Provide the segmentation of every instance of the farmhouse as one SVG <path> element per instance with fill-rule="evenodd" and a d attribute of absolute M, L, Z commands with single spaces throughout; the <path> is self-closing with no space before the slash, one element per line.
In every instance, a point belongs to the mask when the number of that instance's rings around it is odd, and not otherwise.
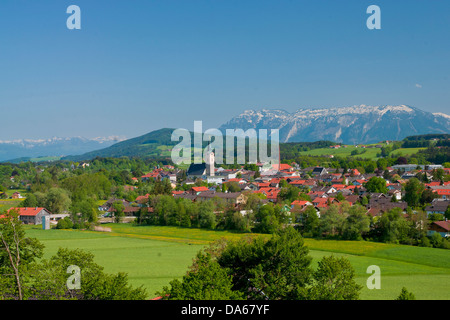
<path fill-rule="evenodd" d="M 432 235 L 434 233 L 438 233 L 443 237 L 450 237 L 450 222 L 448 221 L 434 221 L 429 227 L 428 231 L 428 235 Z"/>
<path fill-rule="evenodd" d="M 20 220 L 25 224 L 31 224 L 35 225 L 43 223 L 42 222 L 42 217 L 45 216 L 50 216 L 51 214 L 47 209 L 39 207 L 27 207 L 23 208 L 12 208 L 8 210 L 8 212 L 12 210 L 17 210 L 19 214 L 19 220 Z"/>
<path fill-rule="evenodd" d="M 19 199 L 23 198 L 21 194 L 18 192 L 14 192 L 11 197 L 13 199 Z"/>

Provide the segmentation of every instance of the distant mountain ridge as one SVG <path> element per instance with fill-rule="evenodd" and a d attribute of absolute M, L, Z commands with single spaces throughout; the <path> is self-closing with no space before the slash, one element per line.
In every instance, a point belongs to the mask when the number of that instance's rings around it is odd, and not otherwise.
<path fill-rule="evenodd" d="M 227 129 L 279 129 L 281 142 L 310 142 L 322 140 L 326 140 L 350 144 L 374 143 L 385 140 L 401 140 L 407 136 L 431 133 L 450 133 L 450 116 L 442 113 L 430 113 L 408 105 L 390 106 L 371 106 L 361 105 L 349 107 L 313 109 L 300 109 L 292 113 L 278 109 L 246 110 L 223 125 L 219 128 L 223 133 Z"/>
<path fill-rule="evenodd" d="M 412 107 L 404 105 L 396 106 L 368 106 L 363 105 L 354 107 L 311 109 L 300 109 L 293 113 L 278 109 L 248 110 L 230 120 L 219 128 L 225 134 L 226 129 L 280 129 L 280 142 L 310 142 L 323 141 L 338 142 L 346 144 L 354 144 L 375 143 L 386 140 L 401 140 L 407 137 L 426 134 L 450 134 L 450 116 L 443 113 L 431 113 Z M 162 128 L 132 139 L 120 141 L 112 139 L 90 139 L 76 138 L 40 140 L 0 141 L 0 161 L 26 157 L 61 156 L 63 160 L 79 161 L 90 160 L 96 157 L 139 157 L 170 158 L 172 148 L 180 142 L 171 140 L 171 135 L 174 129 Z M 10 156 L 15 152 L 16 156 Z"/>
<path fill-rule="evenodd" d="M 31 158 L 46 157 L 53 156 L 58 157 L 73 154 L 82 154 L 91 151 L 110 146 L 124 139 L 119 137 L 114 136 L 112 137 L 101 137 L 89 139 L 88 138 L 78 137 L 64 138 L 56 137 L 49 139 L 32 139 L 0 140 L 0 161 L 7 161 L 20 158 L 26 159 Z"/>

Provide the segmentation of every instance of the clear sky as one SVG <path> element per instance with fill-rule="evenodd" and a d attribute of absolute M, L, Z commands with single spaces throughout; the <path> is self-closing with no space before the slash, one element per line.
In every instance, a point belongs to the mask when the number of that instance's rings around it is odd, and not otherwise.
<path fill-rule="evenodd" d="M 0 139 L 65 137 L 76 136 L 92 137 L 118 135 L 130 138 L 164 127 L 193 129 L 193 120 L 203 120 L 204 129 L 217 127 L 247 109 L 278 108 L 290 111 L 308 107 L 333 107 L 359 105 L 392 105 L 407 104 L 427 111 L 450 113 L 450 1 L 362 0 L 134 0 L 0 0 Z M 381 30 L 368 30 L 366 8 L 373 3 L 381 8 Z M 68 5 L 77 4 L 81 10 L 81 30 L 69 30 L 66 25 Z"/>

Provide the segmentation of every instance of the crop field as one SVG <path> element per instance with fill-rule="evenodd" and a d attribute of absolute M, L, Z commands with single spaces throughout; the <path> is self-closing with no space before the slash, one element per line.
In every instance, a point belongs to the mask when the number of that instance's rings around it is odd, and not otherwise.
<path fill-rule="evenodd" d="M 96 263 L 104 267 L 107 273 L 127 272 L 131 285 L 136 286 L 144 285 L 151 298 L 174 278 L 180 279 L 186 272 L 197 252 L 216 239 L 225 238 L 230 240 L 254 235 L 219 231 L 171 227 L 143 226 L 134 226 L 130 224 L 107 224 L 113 232 L 103 232 L 68 230 L 42 230 L 40 226 L 27 226 L 27 236 L 38 238 L 45 246 L 45 259 L 56 253 L 59 247 L 84 249 L 94 254 Z M 332 255 L 345 257 L 351 262 L 356 274 L 356 281 L 363 287 L 360 293 L 360 298 L 366 300 L 394 300 L 404 286 L 419 299 L 446 300 L 450 299 L 450 292 L 447 285 L 450 281 L 450 250 L 427 248 L 359 241 L 346 241 L 305 239 L 305 244 L 310 250 L 310 255 L 313 259 L 312 267 L 316 267 L 320 257 Z M 366 269 L 373 264 L 380 268 L 381 289 L 367 289 L 366 282 L 369 276 Z"/>

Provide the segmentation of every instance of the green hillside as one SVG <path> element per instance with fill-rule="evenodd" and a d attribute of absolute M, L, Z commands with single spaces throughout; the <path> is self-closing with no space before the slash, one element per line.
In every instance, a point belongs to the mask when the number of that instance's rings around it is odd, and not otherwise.
<path fill-rule="evenodd" d="M 135 226 L 128 224 L 107 224 L 106 227 L 112 228 L 112 232 L 101 232 L 70 230 L 44 230 L 39 226 L 27 226 L 26 231 L 28 236 L 36 238 L 45 245 L 44 254 L 46 259 L 55 254 L 60 247 L 73 249 L 78 248 L 94 253 L 96 263 L 105 267 L 105 271 L 110 273 L 123 272 L 127 273 L 131 284 L 135 286 L 143 285 L 148 291 L 150 299 L 174 278 L 180 279 L 186 272 L 197 252 L 213 241 L 222 238 L 232 240 L 256 234 L 235 233 L 224 231 L 214 231 L 198 229 L 161 226 Z M 446 249 L 415 247 L 403 245 L 379 243 L 366 241 L 320 240 L 305 238 L 305 245 L 309 248 L 313 268 L 317 268 L 317 263 L 322 257 L 331 255 L 348 258 L 354 269 L 357 283 L 362 286 L 360 298 L 364 300 L 392 300 L 399 296 L 402 286 L 414 293 L 417 299 L 432 300 L 449 300 L 449 293 L 445 284 L 450 281 L 449 256 Z M 366 269 L 372 265 L 379 266 L 381 274 L 381 290 L 369 290 L 365 284 L 369 276 Z"/>
<path fill-rule="evenodd" d="M 171 141 L 171 135 L 174 129 L 164 128 L 138 137 L 122 141 L 106 148 L 86 153 L 82 155 L 74 156 L 68 156 L 61 159 L 64 160 L 79 161 L 86 160 L 90 160 L 99 157 L 152 157 L 157 158 L 170 156 L 169 148 L 179 143 L 176 141 Z"/>
<path fill-rule="evenodd" d="M 167 159 L 171 157 L 171 149 L 180 142 L 178 141 L 172 141 L 171 136 L 174 129 L 167 128 L 163 128 L 138 137 L 123 141 L 106 148 L 75 156 L 68 156 L 61 159 L 62 160 L 78 161 L 91 160 L 97 157 L 106 158 L 135 157 L 159 159 Z M 340 148 L 331 148 L 338 143 L 330 141 L 319 141 L 315 142 L 300 142 L 280 143 L 280 151 L 282 159 L 292 159 L 298 156 L 346 157 L 351 157 L 360 158 L 368 160 L 377 160 L 381 152 L 381 147 L 387 148 L 392 146 L 392 141 L 389 145 L 385 143 L 369 144 L 364 148 L 351 145 L 343 145 L 342 143 Z M 424 152 L 431 143 L 435 144 L 437 142 L 430 140 L 440 138 L 442 142 L 442 136 L 446 135 L 428 135 L 424 136 L 407 137 L 402 142 L 395 142 L 400 145 L 395 149 L 390 151 L 389 156 L 409 156 L 419 152 Z M 226 138 L 223 136 L 223 143 L 224 157 L 226 153 Z M 204 148 L 211 142 L 203 141 L 202 147 Z M 194 139 L 191 131 L 191 141 L 193 146 Z M 248 151 L 248 142 L 245 147 Z"/>

